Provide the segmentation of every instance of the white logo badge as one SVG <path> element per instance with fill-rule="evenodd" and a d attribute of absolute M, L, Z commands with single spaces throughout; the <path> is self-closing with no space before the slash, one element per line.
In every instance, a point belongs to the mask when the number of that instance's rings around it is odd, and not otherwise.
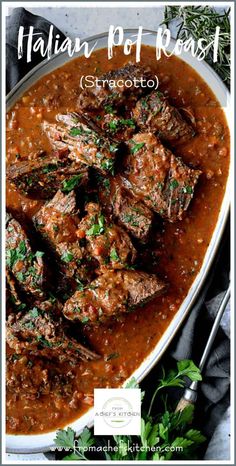
<path fill-rule="evenodd" d="M 132 389 L 94 389 L 94 435 L 141 435 L 141 390 L 136 388 Z"/>

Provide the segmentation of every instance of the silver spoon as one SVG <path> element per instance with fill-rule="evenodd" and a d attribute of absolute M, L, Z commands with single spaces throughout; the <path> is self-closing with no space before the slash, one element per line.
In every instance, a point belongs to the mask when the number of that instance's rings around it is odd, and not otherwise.
<path fill-rule="evenodd" d="M 198 366 L 201 372 L 202 372 L 210 352 L 211 348 L 216 336 L 220 323 L 228 302 L 230 298 L 230 286 L 225 293 L 221 303 L 218 311 L 207 342 L 201 358 L 200 362 Z M 187 405 L 196 403 L 197 397 L 198 381 L 193 381 L 189 387 L 185 389 L 184 393 L 177 406 L 176 411 L 180 411 L 184 409 Z"/>

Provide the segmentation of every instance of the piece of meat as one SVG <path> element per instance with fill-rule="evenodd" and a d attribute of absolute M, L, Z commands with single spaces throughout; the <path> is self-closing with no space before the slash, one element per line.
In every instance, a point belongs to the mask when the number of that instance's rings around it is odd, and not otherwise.
<path fill-rule="evenodd" d="M 168 99 L 159 91 L 152 91 L 152 92 L 138 101 L 133 111 L 133 118 L 141 130 L 153 132 L 162 140 L 169 143 L 182 143 L 193 137 L 195 133 L 193 129 L 186 120 L 184 120 L 179 111 L 169 103 Z"/>
<path fill-rule="evenodd" d="M 59 190 L 53 198 L 40 209 L 33 218 L 36 229 L 39 231 L 46 243 L 48 243 L 51 249 L 54 253 L 59 265 L 62 274 L 66 276 L 68 279 L 73 278 L 80 281 L 85 282 L 90 279 L 91 273 L 88 262 L 85 247 L 80 245 L 77 235 L 77 231 L 79 223 L 78 210 L 76 206 L 76 198 L 74 190 L 66 194 Z"/>
<path fill-rule="evenodd" d="M 158 213 L 162 217 L 172 222 L 182 219 L 183 213 L 187 210 L 194 193 L 194 188 L 202 171 L 190 168 L 184 164 L 180 158 L 174 156 L 172 152 L 164 147 L 158 138 L 151 133 L 140 133 L 135 135 L 129 144 L 130 152 L 126 159 L 124 171 L 122 176 L 124 185 L 129 189 L 151 209 Z"/>
<path fill-rule="evenodd" d="M 88 172 L 86 167 L 82 164 L 71 161 L 68 157 L 68 151 L 66 147 L 64 151 L 56 151 L 50 155 L 46 155 L 31 159 L 19 161 L 11 165 L 7 171 L 7 178 L 16 185 L 17 189 L 23 193 L 23 194 L 36 199 L 47 199 L 53 196 L 59 188 L 66 192 L 67 192 L 71 189 L 87 184 L 88 178 Z"/>
<path fill-rule="evenodd" d="M 72 113 L 65 115 L 57 115 L 57 120 L 62 124 L 50 124 L 46 122 L 43 123 L 43 128 L 50 140 L 53 147 L 58 150 L 69 149 L 69 158 L 77 163 L 81 163 L 87 166 L 92 166 L 105 173 L 107 172 L 114 173 L 116 156 L 119 148 L 118 143 L 109 140 L 108 138 L 81 122 L 78 114 Z"/>
<path fill-rule="evenodd" d="M 6 272 L 6 315 L 8 316 L 10 313 L 25 307 L 22 302 L 20 297 L 15 278 L 14 277 L 11 273 L 9 269 L 7 269 Z"/>
<path fill-rule="evenodd" d="M 123 227 L 134 237 L 143 242 L 148 240 L 152 225 L 153 217 L 152 211 L 142 202 L 133 196 L 131 192 L 124 188 L 120 182 L 118 177 L 111 178 L 102 178 L 99 182 L 99 198 L 101 203 L 114 217 L 117 222 Z"/>
<path fill-rule="evenodd" d="M 129 63 L 123 67 L 116 70 L 112 70 L 97 78 L 100 80 L 91 88 L 87 88 L 81 92 L 78 101 L 78 108 L 81 110 L 86 110 L 90 111 L 105 108 L 107 105 L 122 106 L 126 105 L 128 100 L 129 103 L 134 102 L 142 95 L 152 88 L 147 86 L 147 82 L 154 77 L 149 67 L 145 67 L 135 64 Z M 153 80 L 153 88 L 156 86 Z"/>
<path fill-rule="evenodd" d="M 46 277 L 46 271 L 42 256 L 43 256 L 43 252 L 39 251 L 33 251 L 29 240 L 25 231 L 19 222 L 9 214 L 7 214 L 6 223 L 6 264 L 8 269 L 16 279 L 21 289 L 29 295 L 42 300 L 46 296 L 43 288 Z"/>
<path fill-rule="evenodd" d="M 119 116 L 112 114 L 108 113 L 101 117 L 102 118 L 98 121 L 99 127 L 100 125 L 101 130 L 105 131 L 108 136 L 118 141 L 126 141 L 130 139 L 134 133 L 136 127 L 134 119 L 130 118 L 123 118 Z"/>
<path fill-rule="evenodd" d="M 8 345 L 18 354 L 30 353 L 35 355 L 39 354 L 48 359 L 57 359 L 61 362 L 70 360 L 74 361 L 78 358 L 85 360 L 92 360 L 100 358 L 97 354 L 84 347 L 73 338 L 67 336 L 64 331 L 63 319 L 56 311 L 52 304 L 52 309 L 47 311 L 35 306 L 25 314 L 20 312 L 16 314 L 10 314 L 7 321 L 7 326 L 6 333 Z"/>
<path fill-rule="evenodd" d="M 86 205 L 87 215 L 83 218 L 78 227 L 77 236 L 80 238 L 86 238 L 87 244 L 87 249 L 93 258 L 97 260 L 100 266 L 100 271 L 112 268 L 113 269 L 121 269 L 133 264 L 136 257 L 136 251 L 129 237 L 129 236 L 123 228 L 110 222 L 108 217 L 104 216 L 100 206 L 95 203 L 90 203 Z"/>
<path fill-rule="evenodd" d="M 148 274 L 142 271 L 120 270 L 118 271 L 108 271 L 94 280 L 84 292 L 77 291 L 72 297 L 68 299 L 63 308 L 63 313 L 66 318 L 72 320 L 79 320 L 83 323 L 93 324 L 106 321 L 110 317 L 115 317 L 123 313 L 128 312 L 137 307 L 142 305 L 160 295 L 166 290 L 166 284 L 154 275 Z"/>

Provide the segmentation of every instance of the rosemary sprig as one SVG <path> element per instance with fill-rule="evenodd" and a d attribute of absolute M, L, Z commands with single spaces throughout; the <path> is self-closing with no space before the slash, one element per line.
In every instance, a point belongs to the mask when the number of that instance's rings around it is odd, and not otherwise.
<path fill-rule="evenodd" d="M 226 11 L 218 12 L 213 8 L 209 6 L 202 6 L 165 6 L 164 19 L 162 23 L 169 27 L 169 25 L 174 19 L 176 22 L 176 39 L 180 39 L 185 40 L 191 37 L 196 41 L 201 38 L 205 39 L 206 43 L 210 43 L 214 38 L 216 26 L 220 26 L 219 44 L 218 53 L 218 58 L 217 62 L 213 63 L 213 47 L 210 47 L 207 52 L 205 59 L 208 64 L 212 67 L 225 83 L 230 88 L 230 8 Z"/>

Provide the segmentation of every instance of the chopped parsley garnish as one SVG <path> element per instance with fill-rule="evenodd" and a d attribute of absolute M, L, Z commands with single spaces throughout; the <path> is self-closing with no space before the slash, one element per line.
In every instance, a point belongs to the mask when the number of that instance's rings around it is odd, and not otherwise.
<path fill-rule="evenodd" d="M 89 320 L 90 319 L 86 316 L 84 316 L 81 322 L 83 323 L 87 323 Z"/>
<path fill-rule="evenodd" d="M 49 291 L 48 294 L 49 296 L 49 300 L 52 304 L 56 302 L 57 300 L 57 299 L 52 292 Z"/>
<path fill-rule="evenodd" d="M 108 125 L 110 130 L 114 131 L 118 129 L 119 124 L 119 120 L 113 120 L 109 122 Z"/>
<path fill-rule="evenodd" d="M 71 137 L 72 135 L 72 137 L 75 136 L 76 136 L 84 134 L 85 131 L 82 128 L 78 127 L 75 127 L 71 128 L 69 133 Z"/>
<path fill-rule="evenodd" d="M 20 241 L 19 246 L 16 248 L 7 250 L 6 255 L 6 261 L 7 265 L 11 268 L 14 266 L 17 261 L 24 260 L 27 252 L 25 241 Z"/>
<path fill-rule="evenodd" d="M 113 159 L 106 159 L 101 163 L 101 167 L 102 169 L 110 171 L 113 176 L 114 174 L 114 163 Z"/>
<path fill-rule="evenodd" d="M 120 355 L 119 353 L 115 352 L 113 353 L 112 353 L 105 357 L 105 361 L 108 361 L 119 357 Z"/>
<path fill-rule="evenodd" d="M 68 251 L 64 252 L 61 256 L 61 260 L 67 263 L 71 262 L 74 258 L 74 255 Z"/>
<path fill-rule="evenodd" d="M 30 186 L 32 185 L 34 181 L 33 177 L 28 177 L 26 181 L 26 183 L 29 187 Z"/>
<path fill-rule="evenodd" d="M 31 330 L 35 328 L 35 326 L 33 322 L 30 321 L 25 323 L 24 322 L 23 326 L 28 329 Z"/>
<path fill-rule="evenodd" d="M 115 144 L 110 144 L 109 149 L 111 152 L 116 152 L 118 150 L 118 146 Z"/>
<path fill-rule="evenodd" d="M 57 170 L 57 168 L 58 168 L 56 164 L 48 164 L 47 166 L 43 167 L 42 172 L 43 173 L 49 173 L 53 171 Z"/>
<path fill-rule="evenodd" d="M 113 114 L 114 113 L 114 109 L 113 109 L 112 105 L 106 105 L 104 108 L 106 113 Z"/>
<path fill-rule="evenodd" d="M 178 181 L 174 179 L 170 182 L 170 189 L 172 190 L 176 189 L 179 185 Z"/>
<path fill-rule="evenodd" d="M 107 178 L 103 180 L 103 184 L 105 188 L 105 189 L 109 191 L 110 187 L 110 180 Z"/>
<path fill-rule="evenodd" d="M 108 123 L 109 128 L 113 131 L 117 131 L 119 129 L 123 126 L 128 126 L 134 128 L 135 128 L 135 124 L 133 120 L 131 119 L 119 119 L 117 120 L 113 120 Z"/>
<path fill-rule="evenodd" d="M 103 215 L 100 215 L 98 218 L 98 223 L 93 224 L 90 229 L 86 231 L 86 235 L 89 236 L 96 236 L 104 233 L 105 229 L 105 219 Z"/>
<path fill-rule="evenodd" d="M 135 144 L 135 142 L 131 149 L 131 153 L 134 154 L 135 154 L 146 144 L 143 142 L 141 143 L 139 143 Z"/>
<path fill-rule="evenodd" d="M 17 281 L 23 282 L 25 280 L 25 276 L 22 272 L 18 272 L 16 275 L 17 279 L 19 280 Z"/>
<path fill-rule="evenodd" d="M 113 248 L 110 253 L 110 259 L 113 261 L 118 261 L 120 260 L 116 250 L 117 249 Z"/>
<path fill-rule="evenodd" d="M 128 214 L 124 214 L 123 217 L 123 221 L 132 225 L 133 226 L 138 227 L 139 225 L 139 224 L 135 216 L 136 215 Z"/>
<path fill-rule="evenodd" d="M 142 99 L 141 101 L 141 105 L 143 109 L 147 109 L 148 108 L 148 104 L 146 99 Z"/>
<path fill-rule="evenodd" d="M 39 312 L 37 308 L 35 306 L 33 309 L 28 312 L 30 313 L 28 313 L 30 317 L 35 318 L 37 318 L 39 316 Z"/>
<path fill-rule="evenodd" d="M 77 284 L 76 289 L 79 291 L 83 291 L 84 289 L 84 284 L 77 278 L 76 280 Z"/>
<path fill-rule="evenodd" d="M 45 337 L 41 335 L 37 336 L 37 341 L 44 347 L 51 347 L 53 346 L 51 342 L 45 339 Z"/>
<path fill-rule="evenodd" d="M 43 257 L 44 253 L 43 251 L 36 251 L 35 256 L 36 258 L 40 258 Z"/>
<path fill-rule="evenodd" d="M 131 128 L 135 128 L 135 123 L 133 119 L 121 119 L 119 120 L 121 125 L 125 125 L 131 127 Z"/>
<path fill-rule="evenodd" d="M 77 186 L 81 179 L 83 175 L 81 174 L 77 174 L 79 175 L 75 175 L 67 181 L 65 179 L 62 184 L 62 191 L 66 193 L 68 193 L 74 189 Z"/>
<path fill-rule="evenodd" d="M 187 186 L 183 187 L 183 192 L 187 194 L 192 194 L 193 192 L 193 188 L 190 186 Z"/>

